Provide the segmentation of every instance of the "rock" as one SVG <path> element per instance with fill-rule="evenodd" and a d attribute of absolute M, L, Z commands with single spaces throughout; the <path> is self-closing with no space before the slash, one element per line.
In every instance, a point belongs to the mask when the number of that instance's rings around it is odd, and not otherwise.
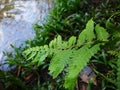
<path fill-rule="evenodd" d="M 80 74 L 80 78 L 81 78 L 83 82 L 88 83 L 92 81 L 96 86 L 96 82 L 95 79 L 96 75 L 92 69 L 88 66 L 85 66 L 81 72 Z"/>

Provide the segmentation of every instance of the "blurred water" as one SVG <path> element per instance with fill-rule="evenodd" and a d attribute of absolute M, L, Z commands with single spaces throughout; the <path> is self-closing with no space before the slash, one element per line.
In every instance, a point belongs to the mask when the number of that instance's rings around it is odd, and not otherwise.
<path fill-rule="evenodd" d="M 52 2 L 49 0 L 0 0 L 0 64 L 4 63 L 4 60 L 5 58 L 3 54 L 3 51 L 6 51 L 11 52 L 12 50 L 10 46 L 10 44 L 17 46 L 17 47 L 24 43 L 25 40 L 30 39 L 34 37 L 34 32 L 32 26 L 34 23 L 39 21 L 42 24 L 44 21 L 44 19 L 47 15 L 49 11 L 52 7 Z M 2 66 L 4 67 L 0 67 L 0 69 L 6 70 L 7 69 L 7 65 Z"/>

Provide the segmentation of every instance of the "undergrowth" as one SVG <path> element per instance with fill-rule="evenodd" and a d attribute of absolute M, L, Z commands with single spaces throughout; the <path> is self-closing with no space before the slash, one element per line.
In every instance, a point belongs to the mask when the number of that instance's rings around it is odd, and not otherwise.
<path fill-rule="evenodd" d="M 7 63 L 11 66 L 16 66 L 16 68 L 9 72 L 0 71 L 0 85 L 2 81 L 3 87 L 7 90 L 11 89 L 18 90 L 46 90 L 66 90 L 64 87 L 71 89 L 73 89 L 76 84 L 78 84 L 78 75 L 84 66 L 89 65 L 93 69 L 96 74 L 96 79 L 97 85 L 93 85 L 89 86 L 89 90 L 120 90 L 120 64 L 120 56 L 119 52 L 120 48 L 120 21 L 119 23 L 120 15 L 120 0 L 54 0 L 54 6 L 50 13 L 46 19 L 44 24 L 41 27 L 39 24 L 35 24 L 34 26 L 36 37 L 32 40 L 27 40 L 24 48 L 22 47 L 17 48 L 13 46 L 15 52 L 14 54 L 8 53 L 4 53 L 7 57 Z M 29 55 L 26 57 L 23 52 L 27 49 L 29 50 L 25 51 L 27 54 L 29 51 Z M 94 21 L 90 20 L 88 25 L 87 23 L 86 29 L 84 29 L 86 24 L 92 17 Z M 109 33 L 109 39 L 107 34 L 104 33 Z M 95 22 L 93 26 L 93 21 Z M 53 80 L 52 75 L 54 78 Z M 92 52 L 92 54 L 89 53 Z"/>

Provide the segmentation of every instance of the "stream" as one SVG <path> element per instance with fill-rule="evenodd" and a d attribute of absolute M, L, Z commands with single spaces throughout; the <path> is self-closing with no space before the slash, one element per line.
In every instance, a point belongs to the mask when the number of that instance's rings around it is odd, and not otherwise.
<path fill-rule="evenodd" d="M 3 51 L 12 52 L 13 50 L 10 45 L 12 44 L 13 45 L 17 47 L 18 47 L 23 44 L 26 40 L 34 38 L 34 31 L 32 26 L 37 22 L 41 23 L 40 24 L 44 23 L 44 19 L 47 17 L 48 13 L 52 7 L 52 2 L 49 0 L 0 0 L 0 64 L 3 64 L 5 62 L 5 58 L 6 58 L 3 53 Z M 0 69 L 4 70 L 8 70 L 8 65 L 6 64 L 7 65 L 0 66 Z"/>

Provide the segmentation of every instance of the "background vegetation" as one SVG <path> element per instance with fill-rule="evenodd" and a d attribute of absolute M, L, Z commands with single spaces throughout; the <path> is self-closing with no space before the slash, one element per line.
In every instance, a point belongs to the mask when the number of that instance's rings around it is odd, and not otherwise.
<path fill-rule="evenodd" d="M 66 75 L 67 69 L 67 64 L 64 69 L 60 71 L 56 78 L 52 77 L 52 73 L 54 73 L 54 69 L 51 74 L 50 72 L 48 71 L 53 69 L 52 68 L 48 70 L 51 61 L 52 57 L 53 56 L 48 56 L 46 59 L 45 53 L 42 53 L 43 56 L 40 62 L 40 57 L 36 57 L 35 54 L 30 54 L 28 59 L 26 56 L 23 52 L 27 49 L 29 48 L 36 47 L 36 46 L 41 47 L 45 45 L 48 45 L 51 41 L 52 40 L 59 35 L 62 37 L 62 41 L 64 42 L 68 42 L 70 37 L 75 36 L 77 41 L 79 34 L 81 35 L 84 30 L 82 30 L 86 27 L 86 23 L 92 18 L 96 27 L 97 23 L 109 33 L 109 38 L 106 40 L 99 41 L 95 41 L 95 43 L 92 43 L 93 45 L 101 43 L 105 44 L 101 46 L 99 51 L 89 59 L 89 63 L 87 60 L 87 65 L 94 71 L 96 75 L 95 77 L 95 81 L 92 83 L 87 83 L 81 80 L 81 79 L 78 75 L 77 79 L 77 83 L 74 83 L 75 87 L 74 89 L 78 90 L 84 88 L 82 87 L 86 87 L 89 90 L 120 90 L 120 64 L 120 51 L 119 53 L 120 45 L 120 20 L 119 22 L 120 16 L 120 1 L 118 0 L 55 0 L 54 2 L 54 6 L 42 27 L 38 24 L 34 24 L 34 28 L 36 35 L 34 39 L 26 41 L 26 44 L 24 48 L 21 47 L 17 48 L 13 46 L 11 47 L 14 48 L 15 52 L 14 54 L 6 52 L 4 54 L 8 57 L 6 61 L 11 66 L 15 66 L 17 67 L 13 70 L 7 72 L 1 71 L 0 72 L 0 80 L 2 88 L 6 90 L 60 90 L 66 90 L 66 89 L 63 84 L 65 80 L 64 77 Z M 91 36 L 88 35 L 90 32 L 88 31 L 87 38 L 89 39 Z M 74 75 L 76 72 L 73 70 L 72 74 Z M 70 46 L 66 46 L 67 50 Z M 82 65 L 86 67 L 86 64 Z M 95 82 L 97 83 L 95 85 L 94 82 Z M 100 30 L 102 31 L 101 27 Z M 84 40 L 88 41 L 87 39 Z M 84 33 L 83 36 L 85 36 Z M 72 49 L 74 49 L 73 46 Z M 38 62 L 40 63 L 35 63 Z M 70 87 L 69 90 L 71 89 Z"/>

